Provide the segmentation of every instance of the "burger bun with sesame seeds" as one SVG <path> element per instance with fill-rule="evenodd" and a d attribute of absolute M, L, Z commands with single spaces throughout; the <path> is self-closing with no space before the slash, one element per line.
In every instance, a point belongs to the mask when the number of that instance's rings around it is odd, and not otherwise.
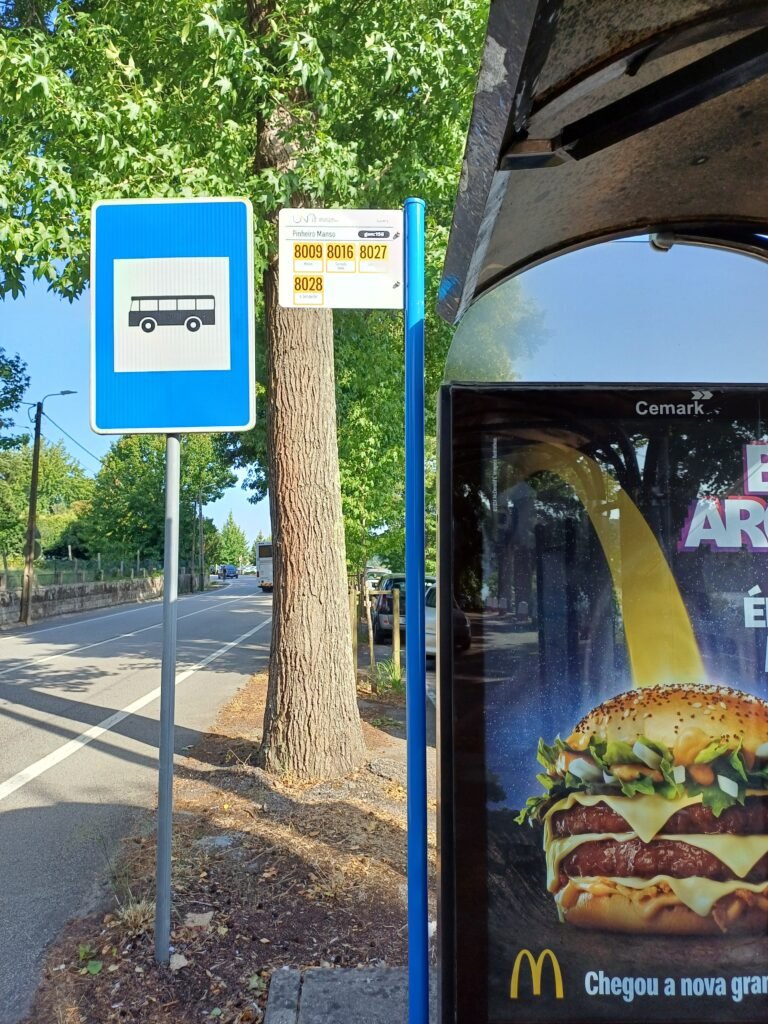
<path fill-rule="evenodd" d="M 588 713 L 577 725 L 567 742 L 575 749 L 585 749 L 593 737 L 634 743 L 640 735 L 674 749 L 687 730 L 698 729 L 712 740 L 720 738 L 754 755 L 768 739 L 768 704 L 753 695 L 723 686 L 700 684 L 692 685 L 670 684 L 635 689 L 609 699 Z"/>

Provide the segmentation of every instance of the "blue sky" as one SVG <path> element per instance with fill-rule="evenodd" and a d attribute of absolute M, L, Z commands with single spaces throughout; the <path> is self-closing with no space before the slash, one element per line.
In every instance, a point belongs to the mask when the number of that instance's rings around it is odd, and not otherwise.
<path fill-rule="evenodd" d="M 677 245 L 667 254 L 654 253 L 646 243 L 604 244 L 549 262 L 520 278 L 525 292 L 539 310 L 534 353 L 529 359 L 512 356 L 523 380 L 735 382 L 767 380 L 763 347 L 768 329 L 768 266 L 746 257 Z M 0 302 L 0 344 L 11 352 L 19 352 L 28 365 L 31 381 L 26 399 L 33 402 L 47 393 L 72 388 L 78 395 L 48 399 L 45 411 L 79 444 L 79 448 L 47 419 L 43 428 L 49 440 L 61 440 L 91 473 L 98 469 L 98 458 L 106 453 L 111 439 L 91 432 L 88 415 L 89 361 L 89 296 L 71 304 L 48 293 L 45 286 L 32 283 L 24 298 Z M 251 505 L 245 492 L 237 486 L 206 511 L 220 526 L 231 510 L 250 540 L 270 530 L 268 504 Z M 484 302 L 496 306 L 504 301 L 504 285 L 475 309 L 482 320 Z M 470 333 L 475 330 L 470 316 L 460 330 Z"/>
<path fill-rule="evenodd" d="M 527 337 L 504 329 L 505 305 L 509 300 L 508 283 L 479 301 L 463 321 L 456 339 L 464 352 L 476 345 L 478 334 L 502 343 L 521 379 L 535 381 L 650 382 L 762 382 L 768 379 L 762 347 L 768 324 L 768 264 L 742 255 L 677 244 L 667 253 L 654 252 L 646 241 L 635 240 L 603 244 L 558 258 L 532 270 L 519 279 L 526 295 L 538 308 L 530 356 L 525 353 Z M 501 329 L 485 335 L 489 322 Z"/>

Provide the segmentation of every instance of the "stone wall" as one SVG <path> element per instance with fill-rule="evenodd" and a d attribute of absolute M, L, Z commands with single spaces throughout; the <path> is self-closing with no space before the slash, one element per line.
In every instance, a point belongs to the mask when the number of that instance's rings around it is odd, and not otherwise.
<path fill-rule="evenodd" d="M 34 588 L 32 592 L 32 613 L 35 621 L 63 614 L 99 609 L 129 603 L 135 603 L 155 600 L 163 596 L 163 581 L 162 577 L 141 578 L 71 584 L 62 584 Z M 18 624 L 20 611 L 21 590 L 0 590 L 0 627 Z M 179 593 L 190 593 L 197 579 L 190 575 L 179 575 Z"/>

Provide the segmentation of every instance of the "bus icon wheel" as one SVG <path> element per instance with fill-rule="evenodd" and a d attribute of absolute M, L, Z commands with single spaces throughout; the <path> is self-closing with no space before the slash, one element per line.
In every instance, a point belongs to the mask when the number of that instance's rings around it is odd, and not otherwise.
<path fill-rule="evenodd" d="M 188 331 L 193 332 L 198 331 L 201 325 L 201 320 L 197 317 L 192 316 L 186 319 L 185 324 Z"/>
<path fill-rule="evenodd" d="M 156 325 L 156 321 L 151 317 L 147 317 L 142 320 L 140 324 L 141 328 L 144 333 L 152 333 L 155 329 Z"/>

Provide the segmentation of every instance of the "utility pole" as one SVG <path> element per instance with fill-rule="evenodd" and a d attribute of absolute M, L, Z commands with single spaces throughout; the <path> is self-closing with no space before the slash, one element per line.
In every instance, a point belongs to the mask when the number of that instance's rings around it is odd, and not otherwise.
<path fill-rule="evenodd" d="M 36 403 L 33 454 L 26 538 L 24 570 L 20 614 L 20 622 L 30 625 L 32 621 L 31 594 L 33 582 L 33 567 L 35 551 L 36 518 L 41 437 L 41 423 L 43 407 L 43 401 Z"/>
<path fill-rule="evenodd" d="M 203 592 L 205 585 L 205 561 L 204 526 L 202 489 L 200 489 L 198 497 L 199 503 L 199 554 L 200 576 L 200 591 Z"/>
<path fill-rule="evenodd" d="M 36 536 L 36 520 L 41 439 L 41 422 L 43 411 L 43 404 L 46 398 L 61 395 L 77 394 L 75 391 L 66 390 L 46 395 L 35 405 L 34 438 L 32 466 L 25 552 L 25 561 L 19 622 L 29 625 L 32 623 L 32 603 L 31 599 L 34 574 L 35 544 Z"/>

